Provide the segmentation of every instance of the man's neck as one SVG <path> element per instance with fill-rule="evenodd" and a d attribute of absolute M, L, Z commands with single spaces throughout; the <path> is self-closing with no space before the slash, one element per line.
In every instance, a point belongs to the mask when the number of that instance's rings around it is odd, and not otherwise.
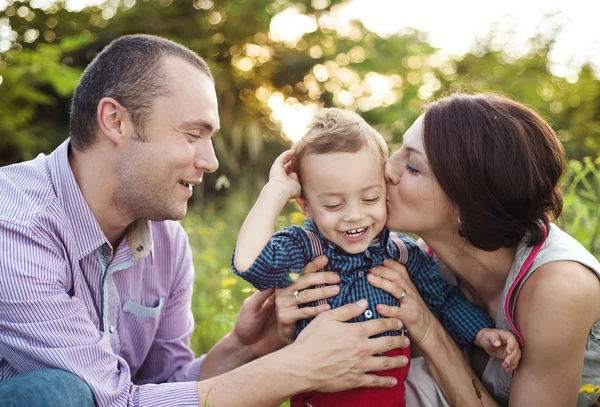
<path fill-rule="evenodd" d="M 116 182 L 111 163 L 106 160 L 103 155 L 95 152 L 77 152 L 69 148 L 69 163 L 75 179 L 81 191 L 83 196 L 106 237 L 115 250 L 125 234 L 127 228 L 133 221 L 114 205 L 113 198 Z"/>

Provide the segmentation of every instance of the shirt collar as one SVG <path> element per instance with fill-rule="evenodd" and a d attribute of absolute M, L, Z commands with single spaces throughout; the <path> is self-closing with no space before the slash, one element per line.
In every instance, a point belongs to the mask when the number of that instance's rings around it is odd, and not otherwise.
<path fill-rule="evenodd" d="M 379 254 L 387 256 L 387 247 L 390 233 L 389 229 L 384 227 L 382 230 L 369 245 L 368 250 L 373 254 Z M 318 229 L 317 225 L 313 221 L 307 220 L 305 222 L 305 229 L 315 232 L 321 238 L 322 242 L 335 251 L 342 254 L 351 255 L 343 250 L 343 249 L 334 243 L 326 239 L 321 233 Z"/>
<path fill-rule="evenodd" d="M 71 226 L 75 241 L 78 247 L 78 260 L 82 259 L 105 244 L 109 245 L 108 241 L 81 192 L 70 166 L 69 160 L 70 138 L 68 138 L 48 156 L 50 173 L 58 199 L 64 209 Z M 139 220 L 130 225 L 127 232 L 128 243 L 135 261 L 147 256 L 153 250 L 153 241 L 149 221 Z"/>

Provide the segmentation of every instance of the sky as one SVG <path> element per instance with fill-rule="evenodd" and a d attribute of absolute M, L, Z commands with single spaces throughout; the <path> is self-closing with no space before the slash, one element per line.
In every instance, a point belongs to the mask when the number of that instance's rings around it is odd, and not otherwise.
<path fill-rule="evenodd" d="M 342 22 L 360 18 L 367 29 L 384 36 L 400 32 L 410 27 L 427 33 L 430 44 L 448 55 L 459 56 L 469 51 L 476 43 L 477 39 L 486 36 L 495 25 L 503 34 L 500 39 L 508 45 L 504 48 L 511 54 L 517 56 L 527 52 L 529 39 L 539 33 L 549 38 L 556 27 L 560 27 L 549 56 L 551 72 L 555 75 L 575 80 L 582 63 L 591 63 L 600 78 L 600 32 L 598 19 L 600 15 L 600 0 L 572 0 L 568 1 L 546 0 L 509 0 L 495 1 L 469 0 L 423 0 L 407 2 L 400 0 L 353 0 L 335 15 Z M 268 103 L 273 112 L 272 118 L 281 124 L 283 133 L 293 140 L 300 138 L 317 110 L 315 105 L 303 105 L 283 100 L 280 95 L 273 95 Z M 316 22 L 291 8 L 272 19 L 271 26 L 272 35 L 283 41 L 295 41 L 305 32 L 314 31 L 317 27 Z M 328 5 L 328 0 L 312 0 L 314 4 Z"/>
<path fill-rule="evenodd" d="M 351 0 L 346 6 L 337 9 L 336 18 L 342 23 L 359 18 L 368 29 L 384 36 L 400 32 L 410 27 L 427 33 L 430 44 L 447 54 L 459 56 L 469 51 L 480 37 L 486 36 L 495 25 L 504 33 L 503 42 L 508 43 L 508 52 L 517 55 L 527 52 L 527 40 L 539 32 L 549 36 L 556 25 L 561 27 L 549 56 L 551 73 L 558 76 L 576 79 L 578 70 L 583 63 L 590 63 L 600 78 L 600 31 L 599 27 L 600 0 L 508 0 L 494 1 L 472 0 L 420 0 L 407 2 L 403 0 Z M 273 111 L 273 118 L 282 124 L 283 132 L 293 139 L 298 138 L 316 111 L 316 106 L 311 106 L 288 103 L 277 95 L 269 100 L 269 105 Z M 315 20 L 299 13 L 295 8 L 290 8 L 271 19 L 271 38 L 283 41 L 296 41 L 305 33 L 313 31 L 318 27 Z M 10 48 L 10 27 L 0 19 L 0 52 Z M 103 0 L 66 0 L 67 8 L 74 11 L 83 9 L 86 5 L 103 3 Z M 42 8 L 57 0 L 31 0 L 31 7 Z M 329 5 L 329 0 L 312 0 L 312 5 L 323 8 Z M 7 7 L 7 0 L 0 0 L 0 11 Z M 135 5 L 135 0 L 124 0 L 129 7 Z M 204 0 L 204 3 L 213 3 L 218 5 L 218 0 Z"/>

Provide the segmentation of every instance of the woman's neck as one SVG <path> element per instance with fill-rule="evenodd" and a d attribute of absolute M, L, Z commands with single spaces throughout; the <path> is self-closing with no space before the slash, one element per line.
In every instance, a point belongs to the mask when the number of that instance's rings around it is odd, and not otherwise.
<path fill-rule="evenodd" d="M 464 239 L 455 234 L 443 236 L 439 234 L 433 234 L 429 236 L 422 236 L 424 240 L 437 256 L 459 279 L 462 287 L 468 291 L 473 302 L 479 302 L 487 308 L 491 315 L 495 315 L 502 293 L 516 254 L 516 248 L 504 248 L 491 252 L 475 248 Z"/>

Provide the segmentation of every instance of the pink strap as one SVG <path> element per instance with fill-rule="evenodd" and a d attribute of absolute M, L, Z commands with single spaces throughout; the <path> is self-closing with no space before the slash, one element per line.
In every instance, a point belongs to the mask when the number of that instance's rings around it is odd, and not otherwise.
<path fill-rule="evenodd" d="M 513 329 L 521 347 L 525 347 L 523 339 L 521 335 L 514 324 L 511 314 L 510 315 L 509 305 L 512 299 L 513 292 L 519 284 L 531 266 L 536 257 L 545 241 L 545 239 L 535 246 L 533 248 L 521 268 L 516 278 L 513 282 L 508 292 L 508 294 L 505 300 L 504 309 L 505 314 L 509 323 Z"/>
<path fill-rule="evenodd" d="M 390 233 L 390 237 L 395 245 L 397 246 L 399 253 L 399 255 L 397 261 L 404 265 L 406 265 L 408 261 L 408 250 L 406 246 L 402 240 L 395 234 L 394 233 Z"/>
<path fill-rule="evenodd" d="M 428 254 L 433 260 L 435 256 L 435 254 L 431 248 L 429 247 L 428 246 L 427 251 Z"/>
<path fill-rule="evenodd" d="M 314 257 L 315 258 L 324 254 L 323 248 L 320 240 L 316 233 L 309 230 L 305 230 L 309 240 Z M 317 301 L 317 305 L 323 305 L 327 304 L 327 299 L 322 299 Z M 316 288 L 321 288 L 325 287 L 325 284 L 321 284 L 316 286 Z M 322 268 L 316 272 L 321 272 L 325 270 Z"/>

